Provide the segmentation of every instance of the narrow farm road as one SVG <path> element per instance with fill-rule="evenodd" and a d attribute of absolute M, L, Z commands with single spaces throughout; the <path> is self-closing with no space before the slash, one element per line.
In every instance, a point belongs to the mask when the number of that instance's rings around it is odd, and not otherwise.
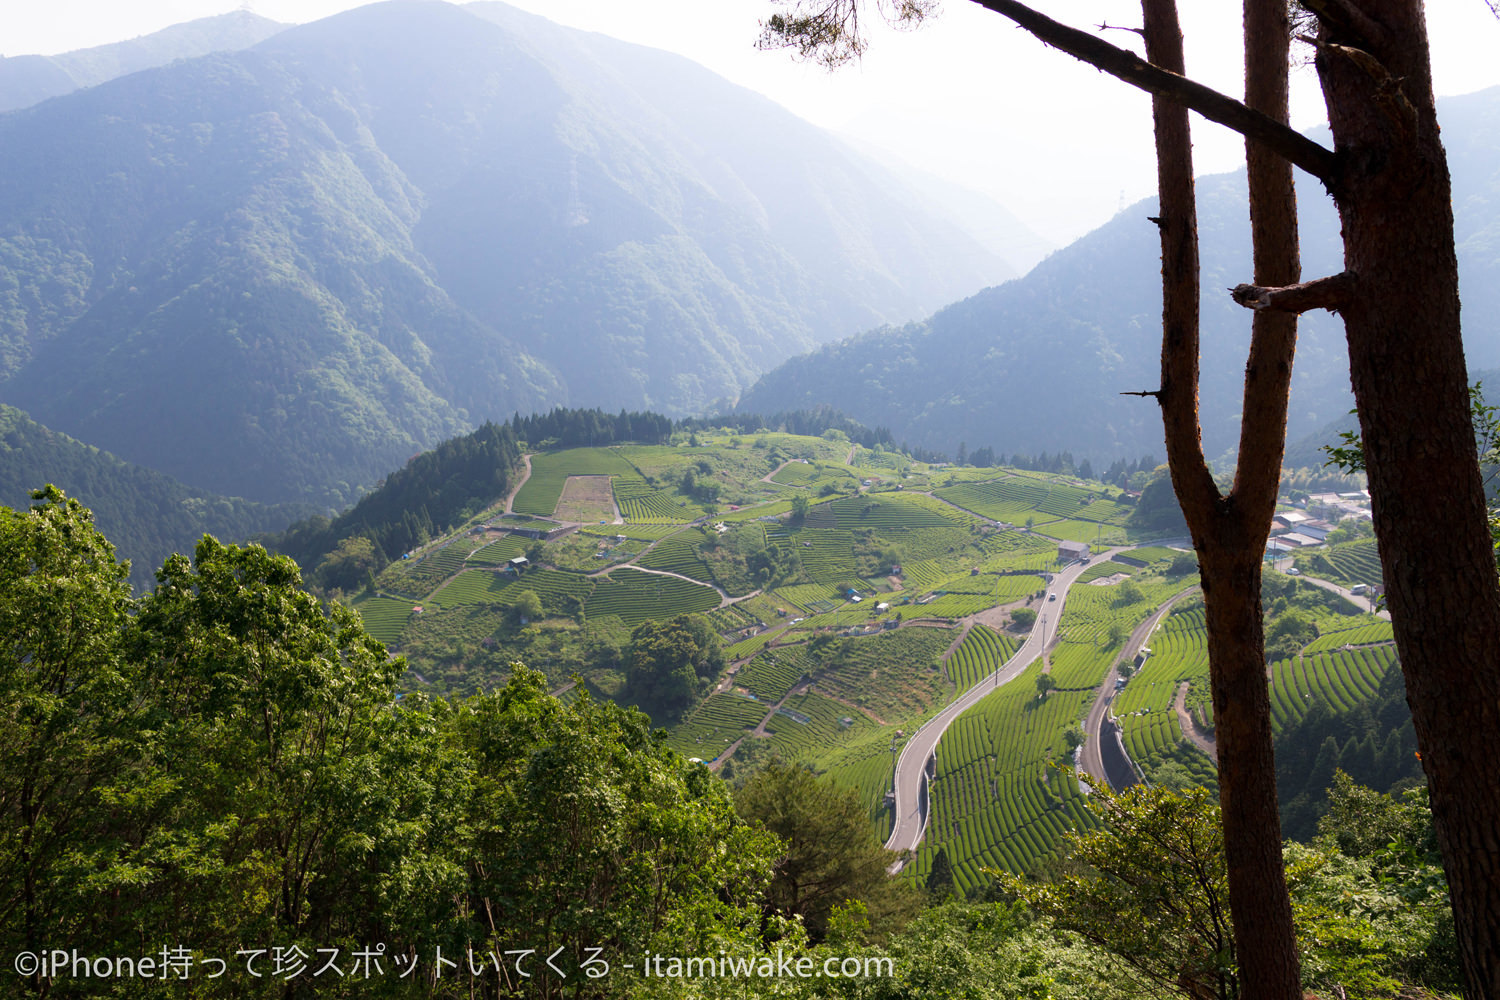
<path fill-rule="evenodd" d="M 522 475 L 506 498 L 505 507 L 505 514 L 513 514 L 513 505 L 514 499 L 531 475 L 531 454 L 523 454 L 522 459 L 524 470 Z"/>
<path fill-rule="evenodd" d="M 1185 700 L 1190 684 L 1184 680 L 1179 686 L 1174 703 L 1174 708 L 1182 733 L 1192 742 L 1212 759 L 1217 760 L 1216 744 L 1213 737 L 1201 731 L 1195 723 L 1191 714 L 1186 707 Z"/>

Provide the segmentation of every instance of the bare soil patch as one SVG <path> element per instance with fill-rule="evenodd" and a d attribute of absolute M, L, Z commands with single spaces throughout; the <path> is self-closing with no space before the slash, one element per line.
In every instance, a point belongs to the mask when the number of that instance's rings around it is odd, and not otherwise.
<path fill-rule="evenodd" d="M 569 476 L 566 481 L 555 511 L 554 517 L 559 520 L 572 522 L 593 523 L 603 520 L 612 522 L 616 516 L 610 476 Z"/>
<path fill-rule="evenodd" d="M 1097 586 L 1111 586 L 1120 583 L 1129 578 L 1129 574 L 1121 573 L 1117 573 L 1109 576 L 1095 579 L 1088 582 L 1088 585 Z"/>

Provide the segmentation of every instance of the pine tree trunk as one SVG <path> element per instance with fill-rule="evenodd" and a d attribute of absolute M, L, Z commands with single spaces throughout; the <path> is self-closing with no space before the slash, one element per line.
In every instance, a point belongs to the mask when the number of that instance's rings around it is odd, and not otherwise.
<path fill-rule="evenodd" d="M 1467 986 L 1466 997 L 1500 1000 L 1500 674 L 1500 595 L 1469 408 L 1468 377 L 1462 347 L 1450 183 L 1432 98 L 1425 25 L 1420 0 L 1366 0 L 1360 6 L 1381 31 L 1353 25 L 1323 24 L 1317 61 L 1342 169 L 1334 192 L 1344 230 L 1346 268 L 1356 276 L 1357 289 L 1343 311 L 1385 587 L 1451 894 Z"/>
<path fill-rule="evenodd" d="M 1204 594 L 1229 895 L 1241 995 L 1252 1000 L 1301 1000 L 1299 961 L 1283 866 L 1260 598 L 1261 558 L 1269 531 L 1279 479 L 1297 317 L 1262 313 L 1254 318 L 1236 482 L 1227 497 L 1220 494 L 1203 455 L 1198 417 L 1198 261 L 1190 136 L 1186 109 L 1165 98 L 1154 97 L 1163 260 L 1163 330 L 1161 403 L 1172 480 L 1197 550 Z M 1296 282 L 1299 273 L 1294 196 L 1289 165 L 1255 148 L 1250 164 L 1251 208 L 1257 279 Z M 1246 35 L 1280 25 L 1281 47 L 1246 63 L 1251 106 L 1286 120 L 1286 60 L 1285 0 L 1246 0 Z M 1182 42 L 1174 0 L 1143 0 L 1146 47 L 1151 63 L 1179 75 L 1183 72 Z"/>

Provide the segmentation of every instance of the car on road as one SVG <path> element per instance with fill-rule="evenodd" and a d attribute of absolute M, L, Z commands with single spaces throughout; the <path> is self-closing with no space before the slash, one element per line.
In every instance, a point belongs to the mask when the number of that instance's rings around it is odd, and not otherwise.
<path fill-rule="evenodd" d="M 1048 595 L 1048 601 L 1056 601 L 1058 595 L 1054 592 Z"/>

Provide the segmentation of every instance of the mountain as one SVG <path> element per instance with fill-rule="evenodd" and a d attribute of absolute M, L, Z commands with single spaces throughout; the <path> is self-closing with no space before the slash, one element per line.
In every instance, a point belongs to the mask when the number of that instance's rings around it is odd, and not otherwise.
<path fill-rule="evenodd" d="M 1045 260 L 1024 277 L 958 302 L 920 323 L 877 329 L 792 360 L 760 380 L 737 404 L 743 410 L 764 412 L 826 402 L 862 422 L 889 427 L 898 442 L 951 453 L 963 441 L 970 449 L 990 445 L 1003 454 L 1070 451 L 1096 459 L 1162 452 L 1163 432 L 1155 403 L 1120 392 L 1156 389 L 1159 382 L 1160 259 L 1153 200 L 1135 205 L 1104 226 Z M 1492 171 L 1500 149 L 1500 92 L 1499 88 L 1439 103 L 1453 180 L 1469 369 L 1500 365 L 1500 180 Z M 1251 278 L 1245 178 L 1243 172 L 1198 179 L 1203 296 L 1201 401 L 1204 445 L 1210 457 L 1235 448 L 1249 329 L 1248 314 L 1230 301 L 1224 290 Z M 1288 425 L 1292 440 L 1326 425 L 1352 408 L 1342 325 L 1322 312 L 1303 317 Z M 1328 199 L 1304 178 L 1301 189 L 1303 275 L 1308 279 L 1342 270 L 1337 218 Z"/>
<path fill-rule="evenodd" d="M 99 84 L 130 73 L 213 52 L 245 49 L 285 29 L 283 24 L 242 10 L 172 26 L 157 32 L 126 41 L 51 56 L 25 55 L 8 58 L 0 56 L 0 112 L 31 106 L 43 100 Z"/>
<path fill-rule="evenodd" d="M 567 403 L 684 413 L 739 395 L 758 375 L 791 355 L 875 324 L 919 316 L 1012 270 L 916 199 L 892 199 L 889 175 L 796 117 L 678 57 L 563 28 L 493 3 L 466 7 L 396 0 L 283 31 L 253 47 L 146 70 L 0 117 L 0 397 L 50 426 L 215 493 L 339 505 L 417 451 L 487 420 Z"/>
<path fill-rule="evenodd" d="M 299 504 L 269 505 L 197 491 L 158 472 L 129 463 L 40 425 L 16 408 L 0 405 L 0 504 L 24 511 L 31 503 L 29 492 L 51 482 L 93 510 L 98 526 L 115 544 L 118 556 L 132 561 L 131 581 L 140 589 L 150 585 L 166 557 L 177 552 L 189 553 L 205 532 L 230 542 L 281 529 L 293 521 L 315 514 L 315 509 Z"/>

